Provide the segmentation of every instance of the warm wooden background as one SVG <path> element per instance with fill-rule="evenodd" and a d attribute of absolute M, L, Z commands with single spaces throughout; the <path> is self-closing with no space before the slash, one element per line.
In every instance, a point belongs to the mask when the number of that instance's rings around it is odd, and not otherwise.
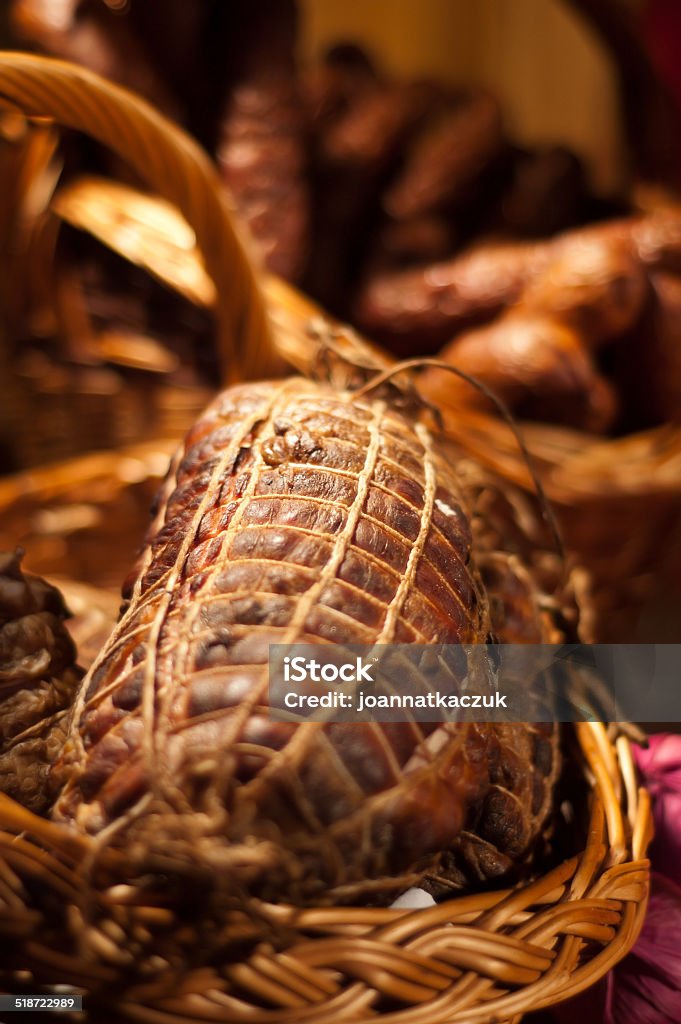
<path fill-rule="evenodd" d="M 512 135 L 522 142 L 563 142 L 575 148 L 588 162 L 594 184 L 604 192 L 619 185 L 623 166 L 616 91 L 608 57 L 576 16 L 561 0 L 300 0 L 305 18 L 302 56 L 310 56 L 323 45 L 341 39 L 356 39 L 376 53 L 388 70 L 397 74 L 429 74 L 456 82 L 465 80 L 486 85 L 503 98 Z"/>

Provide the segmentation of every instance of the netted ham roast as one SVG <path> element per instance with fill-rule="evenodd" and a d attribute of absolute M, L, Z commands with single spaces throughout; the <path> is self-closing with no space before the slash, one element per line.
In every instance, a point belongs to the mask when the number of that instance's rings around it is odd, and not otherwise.
<path fill-rule="evenodd" d="M 274 721 L 267 708 L 269 644 L 296 642 L 477 643 L 491 638 L 533 640 L 557 638 L 528 568 L 518 555 L 501 549 L 495 522 L 497 500 L 456 448 L 437 438 L 397 388 L 363 396 L 299 378 L 279 382 L 243 385 L 224 392 L 198 421 L 172 463 L 138 567 L 126 586 L 127 608 L 82 686 L 52 783 L 61 790 L 52 811 L 53 818 L 124 852 L 131 872 L 206 873 L 216 885 L 235 893 L 303 903 L 385 898 L 428 875 L 432 886 L 456 886 L 501 875 L 527 863 L 545 833 L 559 761 L 557 725 L 294 723 Z"/>

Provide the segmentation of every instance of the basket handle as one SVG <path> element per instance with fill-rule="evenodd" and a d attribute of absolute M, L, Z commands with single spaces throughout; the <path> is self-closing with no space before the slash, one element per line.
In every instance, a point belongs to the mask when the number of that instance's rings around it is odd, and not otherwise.
<path fill-rule="evenodd" d="M 175 205 L 192 227 L 208 273 L 215 285 L 217 297 L 215 306 L 218 352 L 227 384 L 246 377 L 262 377 L 272 373 L 279 362 L 275 354 L 268 317 L 245 242 L 236 226 L 228 195 L 207 155 L 190 137 L 138 96 L 90 71 L 60 60 L 12 52 L 0 52 L 0 101 L 7 101 L 27 116 L 51 118 L 61 126 L 82 131 L 122 158 L 150 188 Z"/>

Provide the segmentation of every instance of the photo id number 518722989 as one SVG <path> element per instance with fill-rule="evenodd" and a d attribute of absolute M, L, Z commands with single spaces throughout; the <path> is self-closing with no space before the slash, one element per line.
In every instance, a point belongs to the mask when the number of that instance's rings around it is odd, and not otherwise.
<path fill-rule="evenodd" d="M 75 1012 L 82 1011 L 82 995 L 60 993 L 48 995 L 43 994 L 35 995 L 28 994 L 16 995 L 0 995 L 0 1013 L 9 1012 Z M 0 1024 L 4 1024 L 4 1017 L 0 1017 Z"/>

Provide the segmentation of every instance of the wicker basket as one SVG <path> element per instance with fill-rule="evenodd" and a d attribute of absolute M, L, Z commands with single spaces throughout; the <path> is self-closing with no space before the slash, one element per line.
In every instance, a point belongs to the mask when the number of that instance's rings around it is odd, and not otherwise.
<path fill-rule="evenodd" d="M 115 452 L 102 452 L 83 456 L 0 480 L 0 550 L 13 549 L 17 544 L 25 549 L 31 570 L 42 575 L 66 577 L 119 593 L 122 578 L 132 563 L 146 531 L 152 499 L 167 469 L 169 458 L 175 446 L 174 439 L 122 448 Z"/>
<path fill-rule="evenodd" d="M 264 943 L 240 962 L 193 971 L 173 967 L 172 976 L 135 993 L 128 992 L 116 965 L 116 944 L 102 931 L 97 963 L 79 959 L 76 934 L 68 928 L 82 910 L 80 880 L 89 856 L 87 843 L 0 798 L 0 984 L 37 986 L 69 982 L 85 991 L 95 1021 L 129 1019 L 167 1024 L 207 1021 L 274 1023 L 387 1020 L 402 1024 L 470 1022 L 517 1022 L 523 1013 L 566 999 L 594 983 L 630 949 L 642 924 L 648 892 L 648 863 L 644 858 L 652 830 L 648 794 L 638 789 L 628 741 L 613 728 L 589 722 L 574 727 L 573 775 L 586 783 L 588 809 L 577 854 L 519 888 L 471 895 L 419 911 L 357 907 L 310 909 L 259 904 L 257 913 L 279 936 L 276 945 Z M 139 102 L 88 73 L 57 63 L 12 54 L 0 61 L 0 93 L 30 113 L 54 116 L 62 123 L 83 128 L 129 157 L 152 185 L 174 200 L 193 226 L 218 298 L 218 323 L 225 378 L 246 367 L 256 376 L 270 369 L 274 361 L 256 284 L 232 232 L 228 210 L 207 164 L 191 143 Z M 29 547 L 31 568 L 110 585 L 139 539 L 147 495 L 163 468 L 168 441 L 106 456 L 92 456 L 6 481 L 0 496 L 7 531 Z M 277 282 L 268 283 L 276 339 L 289 360 L 304 368 L 314 356 L 309 332 L 323 330 L 308 302 Z M 57 908 L 73 941 L 56 949 L 46 940 L 53 924 L 44 917 L 46 905 Z M 163 922 L 162 909 L 139 907 L 141 922 Z M 14 975 L 30 962 L 31 978 Z M 103 905 L 112 897 L 105 887 L 98 891 Z M 343 339 L 357 349 L 351 334 Z"/>
<path fill-rule="evenodd" d="M 589 573 L 590 602 L 594 612 L 593 637 L 599 642 L 674 642 L 679 636 L 675 609 L 678 602 L 678 568 L 681 563 L 681 428 L 675 424 L 613 440 L 598 439 L 571 429 L 523 424 L 523 434 L 548 498 L 556 513 L 567 550 Z M 471 412 L 463 422 L 452 411 L 443 410 L 448 428 L 476 457 L 519 485 L 532 489 L 527 466 L 510 431 L 501 422 Z"/>
<path fill-rule="evenodd" d="M 177 964 L 137 990 L 127 991 L 107 925 L 100 923 L 116 899 L 104 880 L 88 903 L 89 932 L 99 936 L 97 961 L 81 959 L 75 934 L 68 940 L 68 922 L 82 921 L 81 875 L 87 871 L 89 844 L 0 797 L 0 988 L 11 986 L 12 969 L 31 968 L 31 979 L 17 982 L 28 991 L 58 981 L 82 990 L 93 1022 L 133 1020 L 163 1024 L 198 1024 L 202 1021 L 273 1024 L 381 1021 L 401 1024 L 516 1024 L 525 1012 L 549 1006 L 579 993 L 602 977 L 633 946 L 646 912 L 649 872 L 645 853 L 651 834 L 650 798 L 637 785 L 628 739 L 596 722 L 575 725 L 577 748 L 575 774 L 582 773 L 590 788 L 590 814 L 583 850 L 537 879 L 517 888 L 466 896 L 420 910 L 351 907 L 307 909 L 267 904 L 252 905 L 243 926 L 246 941 L 250 930 L 270 926 L 278 941 L 261 943 L 245 959 L 220 966 L 183 971 Z M 141 926 L 168 928 L 163 907 L 136 906 Z M 65 925 L 56 950 L 53 923 L 40 909 L 52 901 Z M 116 863 L 98 857 L 98 876 L 116 878 Z M 28 895 L 37 891 L 42 899 L 37 906 Z"/>
<path fill-rule="evenodd" d="M 238 237 L 229 200 L 208 157 L 184 134 L 133 95 L 77 67 L 53 60 L 48 74 L 41 59 L 21 54 L 4 54 L 0 95 L 13 124 L 18 113 L 39 119 L 37 133 L 25 126 L 19 147 L 7 167 L 5 184 L 18 193 L 19 218 L 2 224 L 4 260 L 2 290 L 5 340 L 0 345 L 0 364 L 6 364 L 0 387 L 4 404 L 0 423 L 17 465 L 38 464 L 81 452 L 145 439 L 172 431 L 181 436 L 211 395 L 204 376 L 182 365 L 175 374 L 166 371 L 162 349 L 135 367 L 109 360 L 83 306 L 81 284 L 54 262 L 59 222 L 47 205 L 56 177 L 50 162 L 54 154 L 54 132 L 45 139 L 45 117 L 65 128 L 81 130 L 120 157 L 140 180 L 183 212 L 202 257 L 201 272 L 208 283 L 214 323 L 214 353 L 222 382 L 281 371 L 274 356 L 262 303 L 252 301 L 256 285 L 250 262 L 242 254 L 249 241 Z M 18 361 L 13 352 L 21 312 L 30 311 L 38 334 L 56 335 L 52 345 L 32 359 Z"/>

